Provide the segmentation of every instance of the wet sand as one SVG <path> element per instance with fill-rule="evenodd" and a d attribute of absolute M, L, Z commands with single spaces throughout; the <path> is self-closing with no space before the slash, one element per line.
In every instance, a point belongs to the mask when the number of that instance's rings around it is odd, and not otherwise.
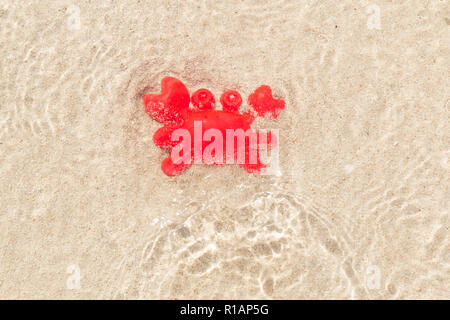
<path fill-rule="evenodd" d="M 449 120 L 449 7 L 446 1 L 225 1 L 114 1 L 105 5 L 90 1 L 22 1 L 0 1 L 0 235 L 0 298 L 127 299 L 143 298 L 196 299 L 222 298 L 229 299 L 448 299 L 450 250 L 448 238 L 450 197 L 449 184 L 450 129 Z M 152 135 L 160 125 L 148 117 L 141 101 L 142 93 L 158 92 L 161 78 L 168 75 L 180 78 L 192 92 L 202 87 L 210 89 L 217 99 L 225 89 L 237 89 L 244 99 L 261 84 L 271 85 L 275 95 L 286 100 L 286 107 L 276 121 L 258 119 L 254 127 L 279 129 L 280 176 L 255 177 L 236 166 L 218 167 L 193 166 L 182 175 L 172 179 L 161 173 L 160 164 L 167 154 L 152 143 Z"/>

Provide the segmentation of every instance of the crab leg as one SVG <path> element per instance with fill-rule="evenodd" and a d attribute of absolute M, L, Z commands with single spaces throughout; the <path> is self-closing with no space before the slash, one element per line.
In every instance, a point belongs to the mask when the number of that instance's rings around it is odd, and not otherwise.
<path fill-rule="evenodd" d="M 266 165 L 262 162 L 261 161 L 258 155 L 257 163 L 255 164 L 241 164 L 239 165 L 249 173 L 258 174 L 264 172 L 265 168 L 266 170 Z"/>
<path fill-rule="evenodd" d="M 175 164 L 172 160 L 170 156 L 163 160 L 161 167 L 164 173 L 168 176 L 175 176 L 180 174 L 186 170 L 192 165 L 190 164 L 183 164 L 185 163 Z"/>
<path fill-rule="evenodd" d="M 155 144 L 156 145 L 161 148 L 166 149 L 172 147 L 178 143 L 179 142 L 173 141 L 171 141 L 171 136 L 174 130 L 178 128 L 179 126 L 175 124 L 166 124 L 155 132 L 153 136 L 153 140 Z"/>

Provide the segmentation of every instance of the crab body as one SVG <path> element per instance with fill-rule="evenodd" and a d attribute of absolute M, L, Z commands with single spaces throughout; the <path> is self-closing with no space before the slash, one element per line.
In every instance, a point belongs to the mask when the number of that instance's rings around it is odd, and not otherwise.
<path fill-rule="evenodd" d="M 214 98 L 209 90 L 201 89 L 195 92 L 190 100 L 188 90 L 180 80 L 170 77 L 165 77 L 162 81 L 162 89 L 161 94 L 149 94 L 143 96 L 144 104 L 149 115 L 155 120 L 165 125 L 154 133 L 153 140 L 156 145 L 163 149 L 169 150 L 170 155 L 162 163 L 162 171 L 169 176 L 174 176 L 183 172 L 193 163 L 198 163 L 210 165 L 228 164 L 231 157 L 233 161 L 241 155 L 239 165 L 249 172 L 257 174 L 263 172 L 267 166 L 260 159 L 260 149 L 274 147 L 277 138 L 272 134 L 266 136 L 250 128 L 255 116 L 252 110 L 242 114 L 237 112 L 243 100 L 236 91 L 225 91 L 220 100 L 224 110 L 213 110 Z M 261 107 L 275 119 L 278 115 L 280 110 L 284 108 L 284 101 L 273 99 L 269 86 L 261 86 L 249 97 L 253 97 L 251 106 L 260 114 Z M 174 151 L 182 153 L 183 161 L 174 159 Z M 230 152 L 229 145 L 235 146 Z M 191 100 L 193 107 L 188 107 Z"/>

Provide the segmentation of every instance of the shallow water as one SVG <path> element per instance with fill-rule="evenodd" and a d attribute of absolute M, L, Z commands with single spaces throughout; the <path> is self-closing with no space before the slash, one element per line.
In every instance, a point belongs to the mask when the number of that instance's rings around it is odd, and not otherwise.
<path fill-rule="evenodd" d="M 149 4 L 141 1 L 113 2 L 108 6 L 87 1 L 0 1 L 0 177 L 0 298 L 285 298 L 386 298 L 449 298 L 449 158 L 448 21 L 446 1 L 379 2 L 380 26 L 372 29 L 372 2 L 338 1 L 159 1 Z M 245 99 L 260 84 L 270 84 L 275 95 L 286 100 L 286 107 L 276 121 L 258 120 L 255 126 L 279 129 L 281 176 L 252 177 L 239 167 L 193 167 L 177 178 L 167 178 L 159 168 L 165 153 L 152 144 L 152 134 L 160 125 L 146 116 L 141 100 L 142 93 L 158 91 L 161 78 L 167 75 L 179 77 L 192 92 L 201 87 L 209 88 L 217 98 L 226 88 L 238 90 Z M 80 280 L 74 288 L 71 284 L 78 271 Z"/>

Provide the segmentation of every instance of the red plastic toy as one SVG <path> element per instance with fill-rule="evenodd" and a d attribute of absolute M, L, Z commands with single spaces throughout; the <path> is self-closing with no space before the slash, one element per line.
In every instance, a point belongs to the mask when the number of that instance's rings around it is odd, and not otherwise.
<path fill-rule="evenodd" d="M 240 151 L 246 156 L 238 164 L 250 173 L 262 173 L 267 166 L 259 159 L 259 151 L 263 148 L 270 148 L 276 144 L 276 135 L 270 134 L 266 137 L 255 131 L 250 127 L 256 116 L 251 110 L 241 115 L 238 111 L 242 103 L 242 96 L 236 91 L 230 90 L 223 93 L 220 100 L 224 110 L 213 110 L 215 99 L 211 92 L 206 89 L 199 89 L 190 98 L 188 90 L 180 80 L 172 77 L 164 77 L 161 83 L 161 94 L 149 94 L 142 96 L 145 108 L 150 117 L 165 125 L 154 133 L 153 140 L 156 145 L 170 151 L 170 155 L 162 163 L 162 171 L 169 176 L 174 176 L 184 172 L 192 163 L 211 164 L 228 164 L 227 160 L 232 158 L 236 160 Z M 249 96 L 248 103 L 256 112 L 258 116 L 276 118 L 285 106 L 285 101 L 274 99 L 269 86 L 262 86 Z M 232 155 L 227 148 L 227 143 L 238 145 L 238 138 L 226 135 L 231 131 L 241 129 L 255 135 L 255 140 L 245 135 L 245 143 L 234 149 Z M 184 161 L 174 161 L 172 151 L 176 151 L 181 148 Z M 193 139 L 180 138 L 178 129 L 182 129 L 184 133 L 188 133 Z M 256 149 L 256 158 L 251 154 Z M 223 142 L 217 139 L 223 136 Z M 194 107 L 189 108 L 190 101 Z M 201 135 L 200 142 L 196 139 Z M 211 148 L 214 143 L 217 148 Z"/>

